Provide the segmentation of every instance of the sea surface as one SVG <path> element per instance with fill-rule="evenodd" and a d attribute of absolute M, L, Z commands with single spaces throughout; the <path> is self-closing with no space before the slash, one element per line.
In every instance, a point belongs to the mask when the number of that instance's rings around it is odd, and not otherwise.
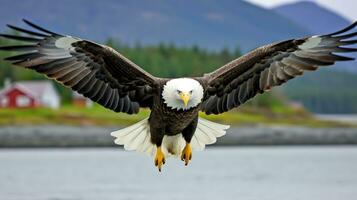
<path fill-rule="evenodd" d="M 209 148 L 202 152 L 194 152 L 192 161 L 186 168 L 181 161 L 174 159 L 168 159 L 161 173 L 157 171 L 151 158 L 134 152 L 125 152 L 118 148 L 68 148 L 48 149 L 44 148 L 34 149 L 0 149 L 0 200 L 104 200 L 108 199 L 117 200 L 219 200 L 306 200 L 357 200 L 357 146 L 284 146 L 272 147 L 229 147 Z"/>
<path fill-rule="evenodd" d="M 357 115 L 355 114 L 317 114 L 314 116 L 321 120 L 337 121 L 345 123 L 357 124 Z"/>

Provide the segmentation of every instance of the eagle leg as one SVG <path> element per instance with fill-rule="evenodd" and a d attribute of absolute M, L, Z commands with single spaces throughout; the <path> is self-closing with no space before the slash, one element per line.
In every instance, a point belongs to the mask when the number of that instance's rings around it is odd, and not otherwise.
<path fill-rule="evenodd" d="M 198 114 L 197 116 L 182 132 L 182 134 L 186 142 L 186 144 L 181 154 L 181 160 L 185 162 L 185 166 L 187 166 L 189 162 L 192 158 L 192 149 L 190 143 L 193 136 L 197 127 L 198 119 Z"/>
<path fill-rule="evenodd" d="M 161 172 L 162 165 L 165 164 L 165 157 L 163 152 L 162 151 L 161 146 L 157 146 L 157 149 L 155 159 L 155 166 L 157 166 L 159 171 Z"/>
<path fill-rule="evenodd" d="M 186 145 L 183 150 L 181 154 L 181 160 L 185 162 L 185 166 L 187 166 L 189 162 L 192 158 L 192 149 L 190 143 L 186 143 Z"/>

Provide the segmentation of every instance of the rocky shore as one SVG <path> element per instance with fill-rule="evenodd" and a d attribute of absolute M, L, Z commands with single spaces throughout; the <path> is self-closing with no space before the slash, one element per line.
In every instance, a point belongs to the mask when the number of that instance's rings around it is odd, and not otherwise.
<path fill-rule="evenodd" d="M 317 128 L 297 127 L 275 126 L 256 126 L 254 127 L 233 127 L 228 130 L 227 135 L 219 139 L 216 145 L 313 145 L 342 144 L 357 144 L 357 128 Z M 113 139 L 109 133 L 120 128 L 116 127 L 102 127 L 84 126 L 82 127 L 68 126 L 7 126 L 5 127 L 0 127 L 0 147 L 94 147 L 96 146 L 101 147 L 114 146 Z"/>

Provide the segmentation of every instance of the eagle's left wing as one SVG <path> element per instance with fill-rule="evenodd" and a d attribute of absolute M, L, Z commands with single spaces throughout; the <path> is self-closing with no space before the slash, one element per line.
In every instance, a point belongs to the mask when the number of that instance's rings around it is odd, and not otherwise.
<path fill-rule="evenodd" d="M 21 45 L 9 46 L 0 47 L 0 50 L 21 52 L 22 54 L 6 58 L 5 59 L 11 61 L 13 64 L 34 70 L 47 76 L 80 93 L 103 106 L 116 112 L 122 112 L 130 114 L 138 112 L 140 107 L 152 107 L 153 92 L 156 82 L 156 78 L 148 73 L 116 51 L 110 47 L 74 37 L 63 35 L 49 31 L 25 20 L 23 21 L 37 31 L 32 31 L 10 25 L 7 26 L 21 33 L 27 34 L 27 36 L 17 35 L 0 34 L 1 37 L 25 42 Z"/>
<path fill-rule="evenodd" d="M 213 72 L 204 76 L 201 80 L 207 85 L 205 94 L 202 105 L 202 110 L 207 114 L 217 114 L 225 112 L 244 103 L 258 94 L 268 90 L 275 86 L 280 85 L 297 76 L 301 75 L 306 71 L 311 71 L 315 70 L 320 66 L 332 65 L 337 61 L 353 60 L 354 59 L 336 54 L 357 51 L 357 48 L 348 48 L 342 46 L 356 44 L 357 40 L 351 39 L 357 35 L 357 32 L 346 34 L 346 32 L 356 27 L 356 22 L 342 30 L 326 35 L 321 35 L 299 39 L 295 39 L 268 45 L 259 48 L 227 64 Z"/>

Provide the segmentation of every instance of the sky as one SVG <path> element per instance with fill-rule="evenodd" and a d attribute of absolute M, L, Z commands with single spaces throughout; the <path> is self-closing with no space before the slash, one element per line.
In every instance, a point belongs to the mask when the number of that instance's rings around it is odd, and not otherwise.
<path fill-rule="evenodd" d="M 353 21 L 357 20 L 357 0 L 309 0 L 317 3 L 332 10 Z M 269 8 L 280 5 L 281 4 L 290 3 L 299 1 L 303 1 L 301 0 L 245 0 L 264 7 Z"/>

